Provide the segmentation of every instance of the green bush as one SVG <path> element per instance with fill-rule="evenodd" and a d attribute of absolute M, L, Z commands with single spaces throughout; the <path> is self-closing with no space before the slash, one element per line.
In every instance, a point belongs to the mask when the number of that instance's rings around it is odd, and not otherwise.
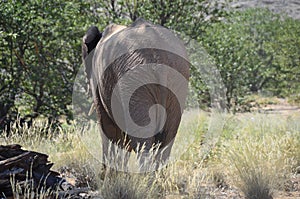
<path fill-rule="evenodd" d="M 259 92 L 268 93 L 275 96 L 284 97 L 292 93 L 299 92 L 300 64 L 299 58 L 300 50 L 300 21 L 276 14 L 264 9 L 259 9 L 255 8 L 237 12 L 233 12 L 231 16 L 226 18 L 221 23 L 216 23 L 207 28 L 206 33 L 201 42 L 208 52 L 214 59 L 215 63 L 220 71 L 224 83 L 227 89 L 227 102 L 230 104 L 236 104 L 246 95 Z"/>
<path fill-rule="evenodd" d="M 288 102 L 291 104 L 298 106 L 300 106 L 300 94 L 296 95 L 293 95 L 289 97 Z"/>

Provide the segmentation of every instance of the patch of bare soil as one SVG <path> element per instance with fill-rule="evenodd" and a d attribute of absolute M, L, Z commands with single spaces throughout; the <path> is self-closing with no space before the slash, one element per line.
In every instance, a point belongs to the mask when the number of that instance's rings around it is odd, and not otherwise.
<path fill-rule="evenodd" d="M 288 103 L 286 99 L 278 99 L 278 103 L 274 104 L 267 105 L 257 110 L 260 111 L 258 112 L 269 114 L 279 114 L 284 116 L 289 115 L 297 114 L 300 113 L 300 108 L 299 106 L 295 106 Z"/>
<path fill-rule="evenodd" d="M 231 7 L 237 9 L 251 8 L 255 7 L 266 8 L 277 13 L 284 13 L 291 17 L 295 19 L 300 19 L 300 1 L 298 0 L 235 0 L 231 3 Z"/>
<path fill-rule="evenodd" d="M 299 199 L 300 197 L 300 173 L 293 175 L 289 181 L 287 183 L 285 187 L 286 189 L 285 191 L 281 191 L 277 193 L 276 192 L 275 199 Z"/>

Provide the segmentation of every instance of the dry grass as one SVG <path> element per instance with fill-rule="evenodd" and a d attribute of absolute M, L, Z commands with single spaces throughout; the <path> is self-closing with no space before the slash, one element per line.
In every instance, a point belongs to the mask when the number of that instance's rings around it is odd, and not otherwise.
<path fill-rule="evenodd" d="M 36 121 L 32 128 L 21 127 L 16 124 L 8 137 L 3 135 L 0 138 L 1 144 L 19 143 L 27 149 L 34 150 L 49 154 L 51 161 L 55 163 L 55 169 L 63 172 L 66 177 L 76 185 L 90 187 L 99 197 L 106 198 L 206 198 L 221 198 L 218 194 L 218 190 L 230 190 L 236 187 L 249 199 L 266 199 L 273 198 L 279 190 L 284 190 L 284 185 L 291 175 L 300 164 L 300 115 L 285 117 L 278 115 L 251 114 L 231 115 L 226 116 L 226 124 L 220 131 L 221 136 L 217 144 L 210 152 L 204 161 L 201 152 L 202 143 L 209 125 L 209 114 L 202 113 L 190 116 L 190 125 L 182 127 L 176 141 L 180 145 L 181 141 L 185 143 L 195 140 L 184 153 L 181 159 L 158 171 L 144 174 L 139 174 L 119 172 L 108 172 L 101 169 L 102 165 L 82 140 L 83 137 L 78 135 L 78 129 L 73 126 L 66 126 L 59 129 L 54 133 L 41 121 Z M 190 131 L 194 132 L 191 139 L 184 140 L 184 135 Z M 45 198 L 49 191 L 45 190 L 37 196 Z M 34 193 L 32 189 L 26 192 L 29 199 Z M 19 194 L 16 185 L 14 194 Z M 226 198 L 233 198 L 232 194 Z"/>
<path fill-rule="evenodd" d="M 58 192 L 49 188 L 45 188 L 45 185 L 39 185 L 36 189 L 32 189 L 33 185 L 33 181 L 28 180 L 25 184 L 21 184 L 18 182 L 16 182 L 14 176 L 12 176 L 11 179 L 12 188 L 13 192 L 13 198 L 19 199 L 18 198 L 26 199 L 30 199 L 34 198 L 38 199 L 51 198 L 55 198 L 58 196 Z"/>
<path fill-rule="evenodd" d="M 285 182 L 289 179 L 294 169 L 299 163 L 300 141 L 300 129 L 298 125 L 295 125 L 297 121 L 297 117 L 291 117 L 286 119 L 276 115 L 249 114 L 241 116 L 235 122 L 235 127 L 231 128 L 230 137 L 224 137 L 221 141 L 222 145 L 219 150 L 219 155 L 217 161 L 226 167 L 230 183 L 240 188 L 247 198 L 252 199 L 269 199 L 273 197 L 276 190 L 283 190 Z"/>

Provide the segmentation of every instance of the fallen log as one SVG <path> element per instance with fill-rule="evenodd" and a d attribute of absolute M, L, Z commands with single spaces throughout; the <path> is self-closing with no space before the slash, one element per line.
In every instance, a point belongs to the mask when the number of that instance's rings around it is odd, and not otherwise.
<path fill-rule="evenodd" d="M 20 145 L 0 145 L 0 198 L 5 197 L 9 197 L 13 196 L 13 186 L 12 181 L 13 181 L 23 188 L 28 185 L 28 182 L 30 182 L 30 189 L 35 190 L 42 188 L 50 188 L 57 191 L 59 187 L 62 183 L 66 184 L 66 181 L 62 178 L 61 178 L 59 173 L 51 170 L 53 163 L 48 162 L 48 155 L 32 151 L 23 150 Z"/>

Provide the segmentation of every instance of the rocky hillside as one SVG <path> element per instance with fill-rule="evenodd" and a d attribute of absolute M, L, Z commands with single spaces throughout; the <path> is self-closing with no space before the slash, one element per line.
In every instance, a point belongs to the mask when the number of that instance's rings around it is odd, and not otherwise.
<path fill-rule="evenodd" d="M 234 0 L 234 1 L 231 5 L 231 7 L 236 8 L 242 9 L 252 7 L 264 7 L 268 8 L 273 11 L 276 12 L 280 13 L 281 12 L 288 14 L 287 15 L 292 17 L 296 19 L 300 19 L 300 0 Z"/>

